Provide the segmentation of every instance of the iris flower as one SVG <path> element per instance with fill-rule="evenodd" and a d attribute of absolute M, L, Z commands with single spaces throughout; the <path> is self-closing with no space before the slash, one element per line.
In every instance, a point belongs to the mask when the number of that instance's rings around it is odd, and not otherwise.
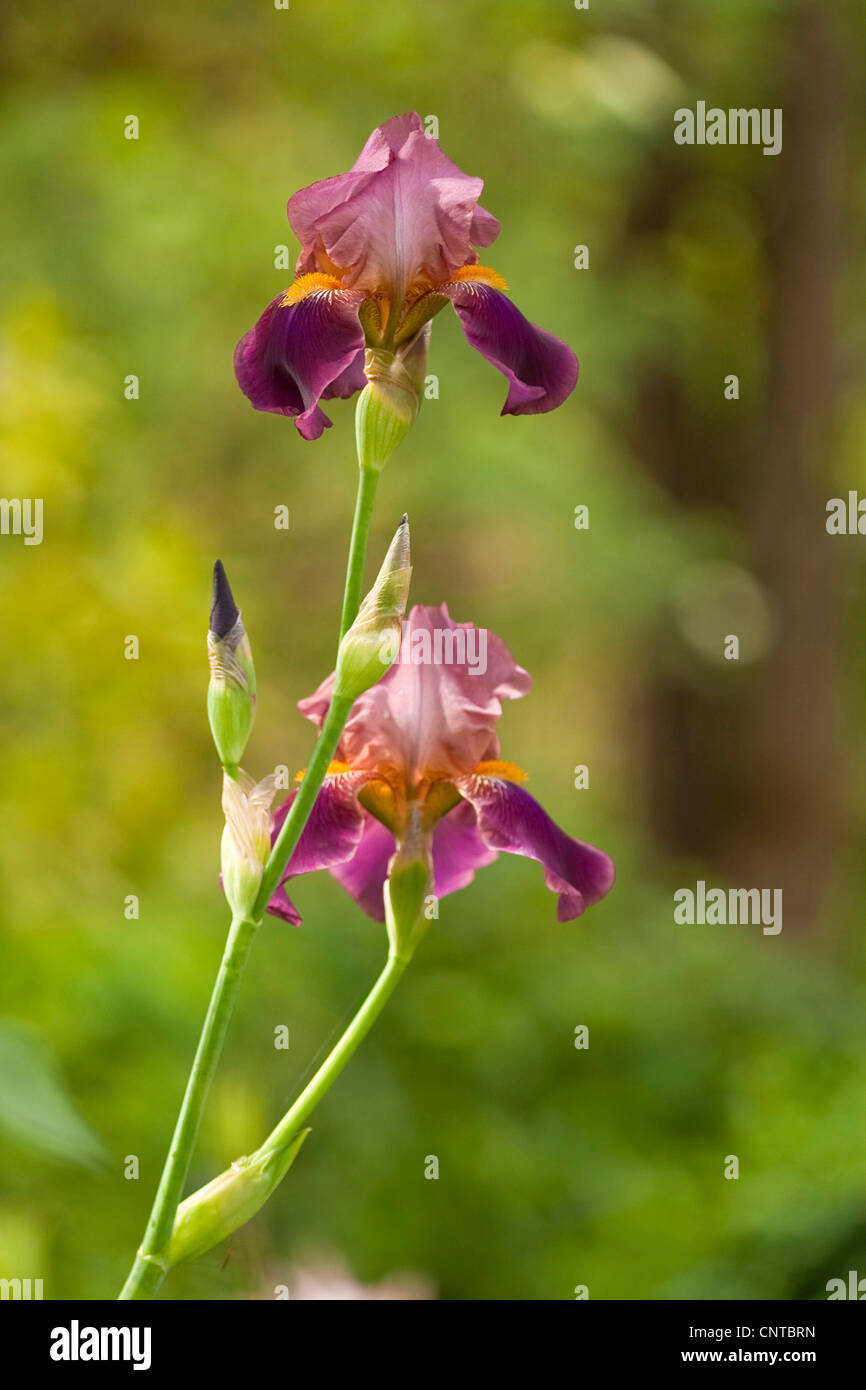
<path fill-rule="evenodd" d="M 494 861 L 501 850 L 535 859 L 542 864 L 547 887 L 558 895 L 558 920 L 572 920 L 610 891 L 615 876 L 612 861 L 600 850 L 564 834 L 524 788 L 525 773 L 502 759 L 495 730 L 504 699 L 521 698 L 532 684 L 498 636 L 486 633 L 486 661 L 478 661 L 480 630 L 452 621 L 445 604 L 438 607 L 415 606 L 406 621 L 399 658 L 382 679 L 356 700 L 314 809 L 268 911 L 297 925 L 301 918 L 286 893 L 285 882 L 299 875 L 326 868 L 373 919 L 384 920 L 383 886 L 396 857 L 426 859 L 432 869 L 432 890 L 439 899 L 471 883 L 475 870 Z M 333 675 L 298 706 L 321 729 L 332 695 Z M 272 834 L 276 836 L 295 794 L 277 811 Z"/>
<path fill-rule="evenodd" d="M 431 318 L 450 301 L 456 310 L 468 342 L 504 374 L 510 384 L 502 414 L 530 414 L 550 411 L 565 401 L 577 381 L 578 361 L 569 346 L 527 321 L 505 294 L 506 283 L 496 271 L 478 263 L 477 247 L 487 248 L 499 233 L 499 222 L 478 204 L 484 181 L 464 174 L 425 133 L 418 114 L 396 116 L 372 132 L 351 171 L 317 182 L 291 196 L 287 219 L 301 244 L 294 284 L 272 301 L 255 326 L 241 339 L 234 356 L 238 383 L 255 408 L 292 417 L 302 437 L 315 440 L 331 423 L 319 405 L 321 399 L 353 396 L 369 379 L 390 371 L 394 379 L 419 391 Z"/>

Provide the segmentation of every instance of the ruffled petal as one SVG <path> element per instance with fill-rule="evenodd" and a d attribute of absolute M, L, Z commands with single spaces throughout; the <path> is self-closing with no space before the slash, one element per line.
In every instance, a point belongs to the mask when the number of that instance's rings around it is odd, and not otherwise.
<path fill-rule="evenodd" d="M 532 688 L 529 674 L 517 664 L 505 644 L 492 631 L 454 622 L 444 604 L 438 607 L 415 605 L 405 621 L 399 658 L 380 681 L 356 699 L 340 742 L 338 755 L 353 768 L 383 774 L 393 770 L 415 782 L 419 777 L 452 776 L 471 771 L 482 761 L 497 758 L 499 747 L 494 728 L 502 712 L 502 700 L 520 698 Z M 334 677 L 329 677 L 312 696 L 299 702 L 299 710 L 321 727 L 331 699 Z"/>
<path fill-rule="evenodd" d="M 555 336 L 529 322 L 502 291 L 487 284 L 466 279 L 437 287 L 436 291 L 450 299 L 460 319 L 467 341 L 508 378 L 509 390 L 501 414 L 531 414 L 548 412 L 561 405 L 573 390 L 578 378 L 578 360 L 570 347 Z"/>
<path fill-rule="evenodd" d="M 364 295 L 354 291 L 323 289 L 308 294 L 294 303 L 283 307 L 283 295 L 271 302 L 257 323 L 238 343 L 233 361 L 239 386 L 256 409 L 293 417 L 300 434 L 307 440 L 317 439 L 331 422 L 317 404 L 321 397 L 348 395 L 363 385 L 363 374 L 358 375 L 358 358 L 363 363 L 364 334 L 357 314 Z"/>
<path fill-rule="evenodd" d="M 290 224 L 303 245 L 297 268 L 300 275 L 315 270 L 338 270 L 345 283 L 371 292 L 382 291 L 401 303 L 407 288 L 419 278 L 444 279 L 460 266 L 477 258 L 471 246 L 488 246 L 499 232 L 498 221 L 477 205 L 484 181 L 465 175 L 426 134 L 419 115 L 412 113 L 392 118 L 372 133 L 351 171 L 318 182 L 294 194 L 287 205 Z"/>
<path fill-rule="evenodd" d="M 492 850 L 508 852 L 535 859 L 543 865 L 547 887 L 559 894 L 557 916 L 560 921 L 570 921 L 605 896 L 613 885 L 615 873 L 612 861 L 601 850 L 567 836 L 522 786 L 497 778 L 470 775 L 457 783 L 458 789 L 476 811 L 481 837 Z"/>
<path fill-rule="evenodd" d="M 366 774 L 335 773 L 326 777 L 294 852 L 267 909 L 271 913 L 296 924 L 301 922 L 300 916 L 288 897 L 284 885 L 292 878 L 322 869 L 329 869 L 351 858 L 358 846 L 367 816 L 357 800 L 357 793 L 367 779 Z M 271 836 L 272 846 L 298 793 L 294 790 L 274 815 Z"/>

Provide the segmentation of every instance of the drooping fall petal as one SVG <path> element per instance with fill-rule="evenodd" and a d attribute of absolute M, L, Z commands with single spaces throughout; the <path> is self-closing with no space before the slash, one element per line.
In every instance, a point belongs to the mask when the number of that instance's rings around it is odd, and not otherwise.
<path fill-rule="evenodd" d="M 346 772 L 327 776 L 278 888 L 269 903 L 268 912 L 298 926 L 302 918 L 286 894 L 285 883 L 300 875 L 332 867 L 352 858 L 358 846 L 364 827 L 366 815 L 357 800 L 357 793 L 367 779 L 365 775 Z M 271 844 L 275 841 L 297 793 L 293 791 L 274 816 L 271 831 Z"/>
<path fill-rule="evenodd" d="M 610 889 L 614 880 L 614 866 L 609 857 L 597 848 L 572 838 L 560 829 L 522 786 L 500 778 L 474 775 L 461 780 L 457 788 L 476 811 L 480 833 L 492 850 L 508 852 L 535 859 L 543 865 L 546 885 L 559 895 L 557 916 L 560 921 L 568 921 L 582 914 L 586 907 L 598 902 Z"/>
<path fill-rule="evenodd" d="M 308 441 L 317 438 L 331 422 L 317 404 L 322 397 L 351 394 L 358 388 L 359 356 L 364 347 L 364 334 L 357 314 L 363 296 L 355 292 L 320 288 L 287 305 L 283 295 L 272 301 L 253 329 L 241 339 L 235 351 L 234 366 L 239 385 L 256 409 L 293 417 L 300 434 Z"/>
<path fill-rule="evenodd" d="M 574 388 L 578 377 L 578 361 L 572 350 L 558 338 L 528 321 L 502 291 L 488 284 L 463 279 L 442 287 L 437 291 L 450 299 L 460 319 L 467 341 L 507 378 L 510 387 L 501 414 L 531 414 L 548 412 L 561 405 Z"/>
<path fill-rule="evenodd" d="M 388 872 L 388 865 L 396 850 L 396 843 L 393 835 L 383 824 L 367 814 L 362 835 L 355 854 L 345 862 L 332 868 L 332 875 L 370 917 L 377 921 L 384 921 L 385 915 L 383 895 L 383 888 Z"/>

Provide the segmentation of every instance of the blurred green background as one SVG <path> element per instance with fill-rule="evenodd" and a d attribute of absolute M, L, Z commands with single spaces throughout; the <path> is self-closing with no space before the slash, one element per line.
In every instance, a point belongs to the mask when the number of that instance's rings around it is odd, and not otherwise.
<path fill-rule="evenodd" d="M 578 12 L 564 0 L 447 0 L 429 5 L 168 3 L 55 6 L 39 1 L 5 14 L 0 52 L 2 493 L 44 499 L 44 544 L 1 537 L 0 835 L 0 1276 L 43 1277 L 45 1297 L 113 1297 L 141 1236 L 224 937 L 226 914 L 218 886 L 219 777 L 205 719 L 205 636 L 213 558 L 224 559 L 253 642 L 261 697 L 248 770 L 304 766 L 312 732 L 293 707 L 331 668 L 354 486 L 351 404 L 334 404 L 335 429 L 308 445 L 285 419 L 253 412 L 233 383 L 232 347 L 291 275 L 274 268 L 275 247 L 296 248 L 283 211 L 292 190 L 350 166 L 373 125 L 407 108 L 438 117 L 442 148 L 484 186 L 503 233 L 484 258 L 506 276 L 521 310 L 574 345 L 583 365 L 576 394 L 552 416 L 500 419 L 504 380 L 466 346 L 453 315 L 436 318 L 430 361 L 440 389 L 382 478 L 371 551 L 379 555 L 404 508 L 413 520 L 414 596 L 500 633 L 536 684 L 502 719 L 503 756 L 530 770 L 530 788 L 565 828 L 614 854 L 617 888 L 583 920 L 561 928 L 537 864 L 505 856 L 449 900 L 380 1024 L 314 1118 L 314 1132 L 277 1198 L 225 1247 L 170 1277 L 168 1298 L 270 1297 L 296 1266 L 333 1257 L 364 1284 L 411 1270 L 442 1298 L 570 1299 L 579 1283 L 595 1298 L 824 1298 L 826 1280 L 866 1269 L 863 538 L 826 535 L 826 499 L 866 486 L 862 240 L 865 28 L 861 11 L 824 0 L 624 0 Z M 383 957 L 384 936 L 325 874 L 297 884 L 300 931 L 269 919 L 259 934 L 193 1164 L 196 1185 L 260 1142 L 363 996 Z M 784 152 L 674 145 L 673 110 L 697 102 L 784 109 Z M 784 889 L 784 928 L 675 926 L 672 893 L 702 877 L 712 884 Z M 721 659 L 726 634 L 740 636 L 740 662 Z M 126 375 L 140 377 L 140 400 L 124 400 Z M 739 400 L 723 398 L 726 374 L 739 375 Z M 277 1025 L 290 1027 L 290 1051 L 273 1048 Z M 123 659 L 127 635 L 139 636 L 140 660 Z M 589 790 L 573 788 L 576 765 L 590 767 Z M 440 1180 L 424 1180 L 428 1154 L 439 1156 Z M 128 114 L 140 118 L 140 139 L 123 139 Z M 272 525 L 279 504 L 291 509 L 288 532 Z M 574 269 L 574 247 L 587 245 L 590 269 Z M 740 1180 L 724 1179 L 726 1156 L 739 1157 Z M 577 505 L 589 506 L 589 530 L 574 529 Z M 589 1026 L 589 1050 L 574 1049 L 577 1025 Z"/>

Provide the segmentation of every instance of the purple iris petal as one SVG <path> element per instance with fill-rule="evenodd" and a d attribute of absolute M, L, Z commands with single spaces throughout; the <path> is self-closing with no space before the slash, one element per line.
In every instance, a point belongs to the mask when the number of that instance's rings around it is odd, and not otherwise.
<path fill-rule="evenodd" d="M 440 898 L 466 887 L 472 880 L 477 869 L 494 861 L 497 856 L 496 850 L 486 844 L 479 833 L 476 813 L 473 807 L 462 801 L 442 818 L 435 826 L 433 841 L 434 893 Z"/>
<path fill-rule="evenodd" d="M 432 849 L 434 877 L 433 891 L 439 899 L 466 886 L 473 880 L 475 870 L 495 860 L 498 854 L 482 840 L 478 830 L 476 813 L 470 805 L 461 803 L 440 820 L 434 828 Z M 366 816 L 362 837 L 351 857 L 344 862 L 330 866 L 331 874 L 369 916 L 382 922 L 385 916 L 383 890 L 390 861 L 396 850 L 394 835 L 371 815 Z"/>
<path fill-rule="evenodd" d="M 377 921 L 385 921 L 383 890 L 389 862 L 395 852 L 396 846 L 394 837 L 384 825 L 367 813 L 359 843 L 351 858 L 340 864 L 333 865 L 330 871 L 332 875 L 368 915 Z"/>
<path fill-rule="evenodd" d="M 321 396 L 350 394 L 358 388 L 358 359 L 364 347 L 364 334 L 356 311 L 362 299 L 361 293 L 336 290 L 318 290 L 283 308 L 281 295 L 270 304 L 253 329 L 241 339 L 235 351 L 234 364 L 238 383 L 255 408 L 294 417 L 298 430 L 306 440 L 316 439 L 331 422 L 317 404 Z"/>
<path fill-rule="evenodd" d="M 365 774 L 342 773 L 327 777 L 316 799 L 313 809 L 281 881 L 268 906 L 268 912 L 298 925 L 302 919 L 286 894 L 284 884 L 294 877 L 333 866 L 351 858 L 361 840 L 366 814 L 356 799 L 358 790 L 367 779 Z M 297 793 L 293 791 L 287 800 L 275 813 L 270 841 L 274 843 Z"/>
<path fill-rule="evenodd" d="M 574 353 L 563 341 L 526 320 L 510 299 L 499 290 L 480 282 L 465 280 L 446 285 L 437 291 L 450 299 L 459 317 L 468 342 L 505 375 L 511 385 L 501 414 L 530 414 L 547 412 L 559 406 L 573 390 L 578 376 L 578 361 Z"/>
<path fill-rule="evenodd" d="M 365 351 L 360 349 L 349 364 L 322 392 L 322 399 L 331 399 L 336 398 L 345 399 L 350 398 L 364 389 L 367 383 L 367 379 L 364 371 Z"/>
<path fill-rule="evenodd" d="M 602 851 L 565 835 L 523 788 L 500 774 L 503 768 L 472 769 L 499 759 L 499 743 L 495 732 L 504 699 L 518 699 L 529 691 L 530 679 L 497 636 L 484 632 L 483 661 L 478 661 L 482 630 L 453 622 L 444 603 L 439 608 L 415 606 L 409 615 L 399 659 L 380 681 L 356 701 L 335 755 L 353 771 L 329 775 L 285 878 L 325 867 L 373 919 L 384 920 L 383 887 L 396 846 L 393 833 L 356 800 L 361 788 L 370 783 L 368 802 L 388 789 L 371 784 L 388 783 L 394 798 L 395 825 L 406 813 L 406 787 L 427 788 L 430 814 L 449 804 L 448 784 L 464 798 L 432 824 L 434 894 L 441 898 L 468 885 L 476 870 L 506 851 L 536 859 L 543 865 L 547 886 L 559 895 L 558 917 L 565 922 L 607 894 L 615 876 L 612 862 Z M 308 698 L 298 703 L 302 713 L 321 727 L 332 698 L 333 674 Z M 273 899 L 269 910 L 295 921 L 299 917 L 284 892 Z M 447 784 L 444 797 L 436 790 L 439 783 Z M 276 819 L 279 826 L 287 810 L 283 808 Z"/>
<path fill-rule="evenodd" d="M 543 865 L 546 885 L 559 895 L 557 914 L 559 921 L 568 921 L 582 914 L 585 908 L 599 901 L 610 889 L 614 880 L 614 866 L 609 857 L 595 847 L 569 837 L 550 818 L 542 808 L 521 786 L 501 779 L 474 775 L 460 780 L 457 787 L 476 810 L 481 835 L 492 850 L 510 852 L 535 859 Z"/>

